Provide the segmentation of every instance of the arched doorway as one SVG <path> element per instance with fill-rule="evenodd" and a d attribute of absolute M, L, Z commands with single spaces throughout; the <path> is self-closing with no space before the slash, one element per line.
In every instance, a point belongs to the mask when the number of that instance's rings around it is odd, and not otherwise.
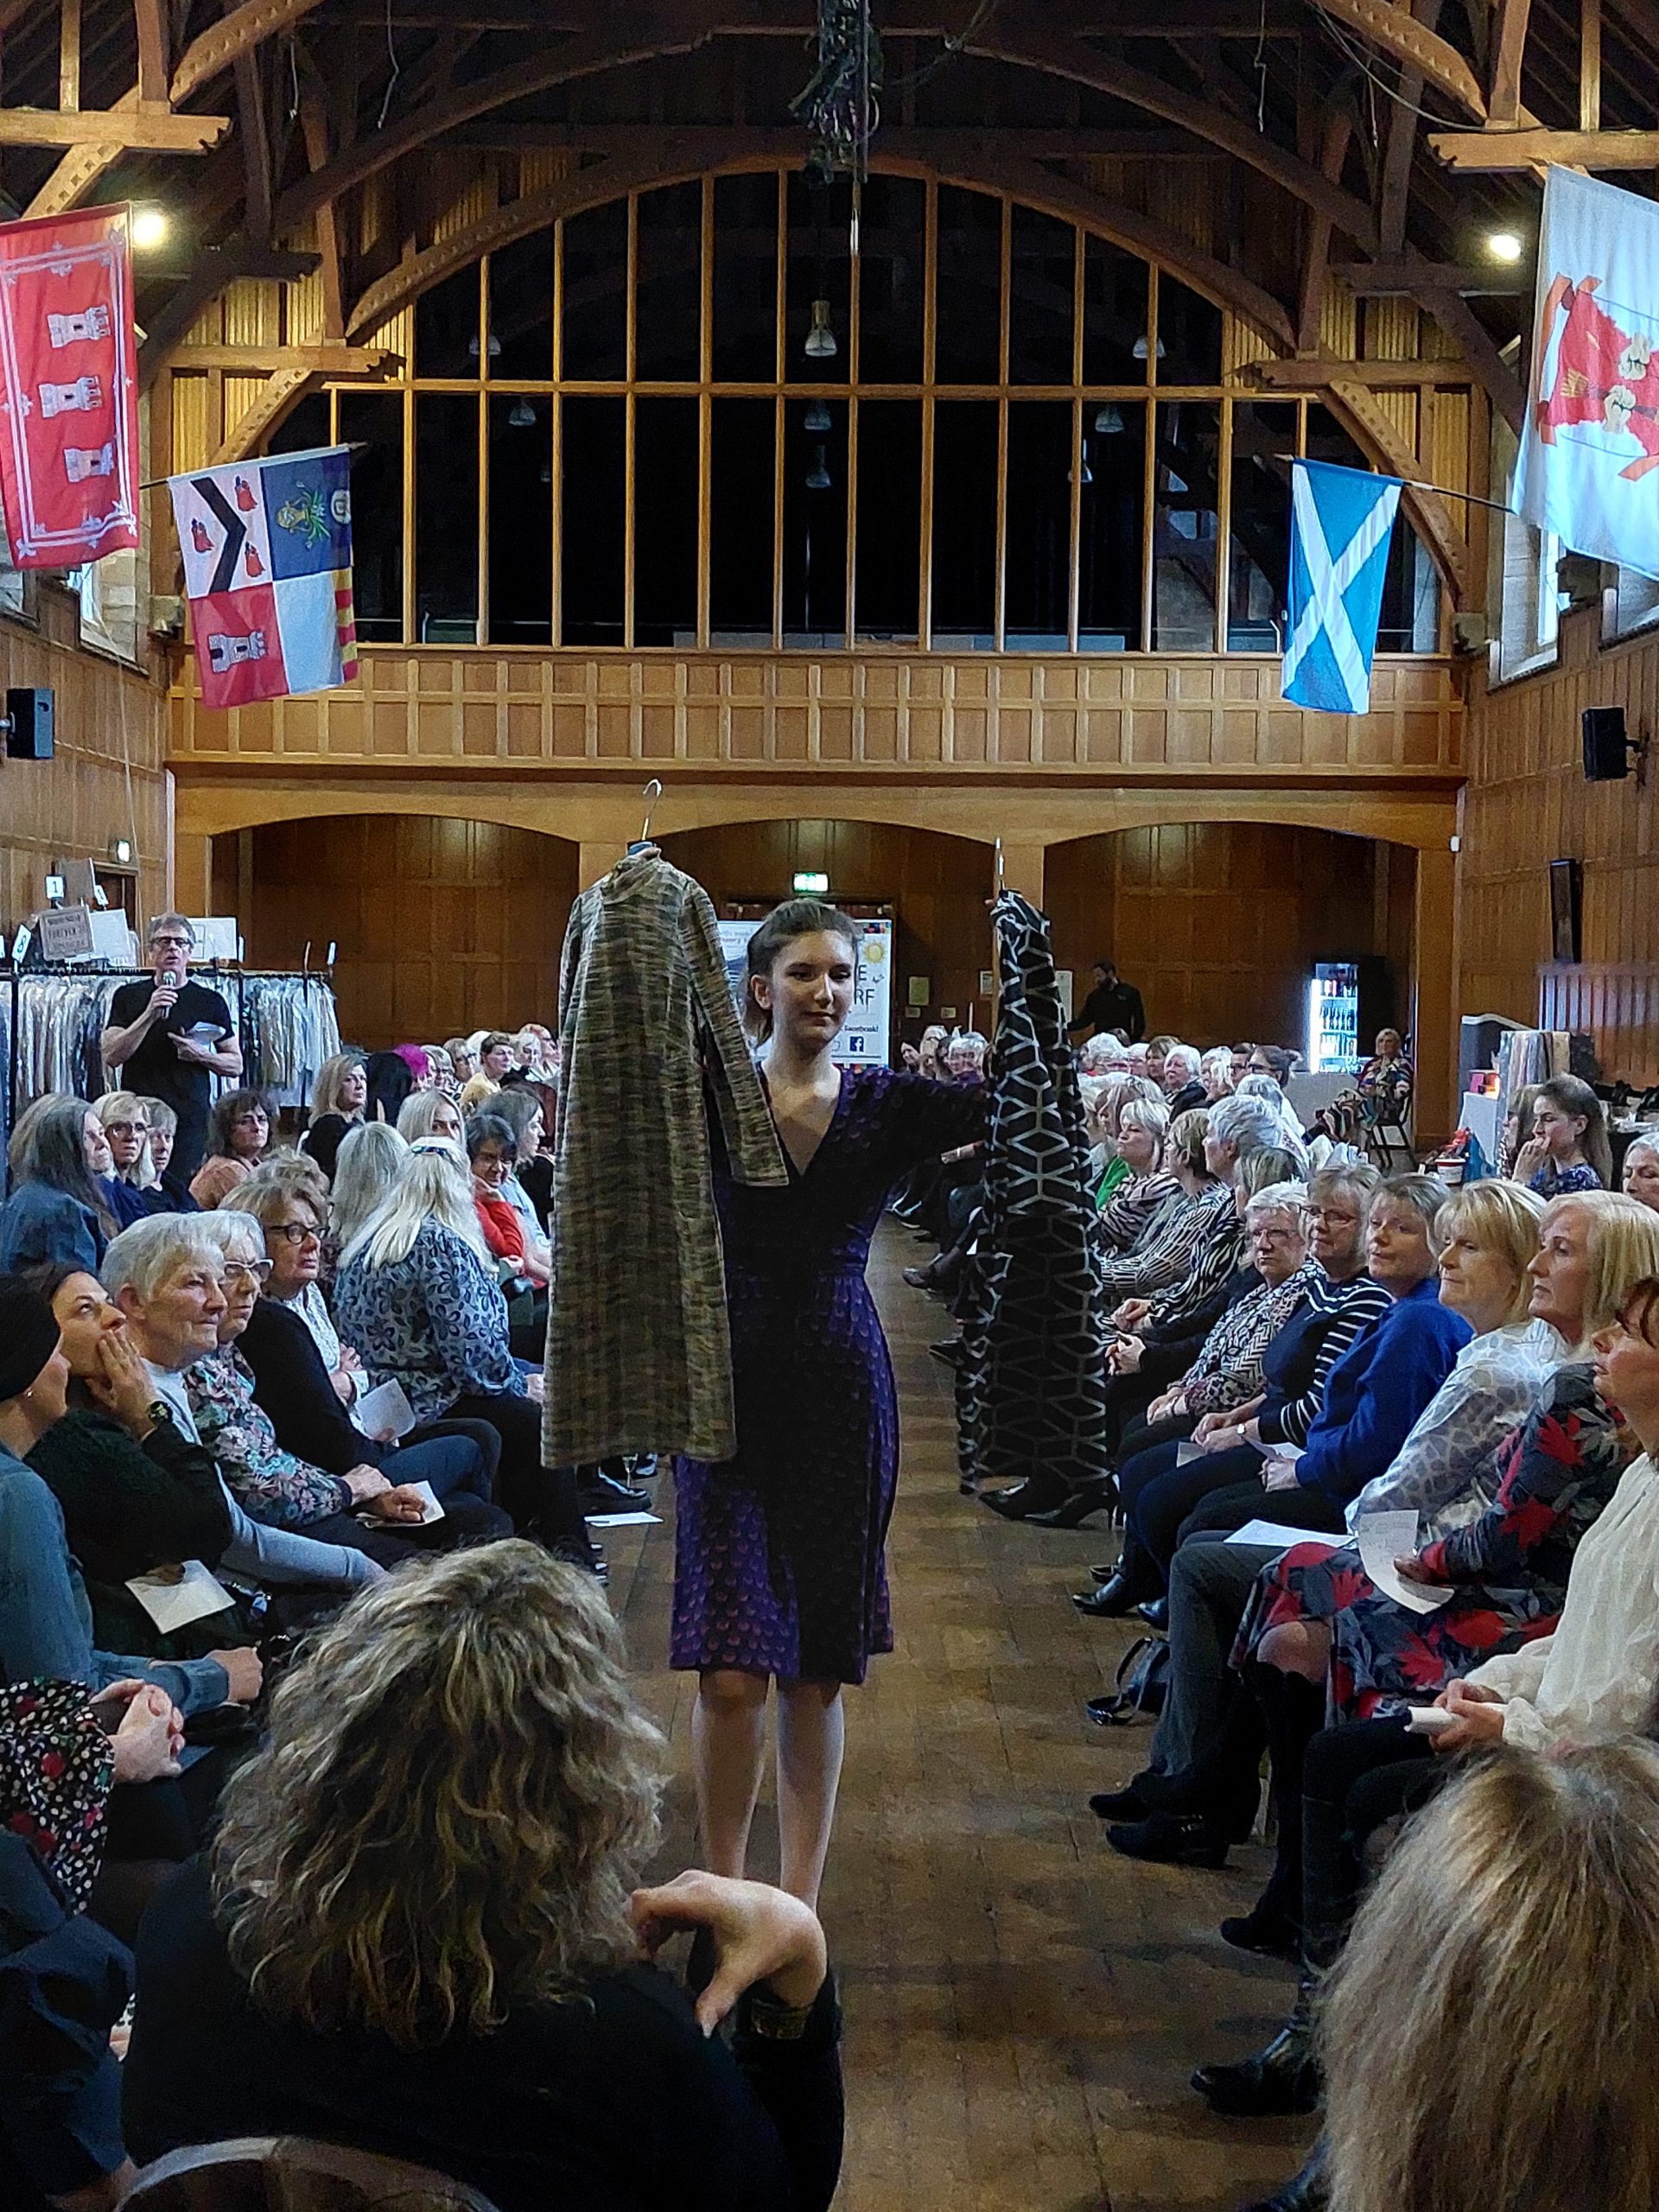
<path fill-rule="evenodd" d="M 1389 1020 L 1408 1029 L 1414 984 L 1416 856 L 1411 848 L 1291 823 L 1168 822 L 1051 846 L 1046 857 L 1046 889 L 1058 964 L 1085 976 L 1093 961 L 1108 954 L 1143 994 L 1150 1026 L 1203 1044 L 1240 1039 L 1301 1045 L 1308 976 L 1315 962 L 1374 958 L 1386 963 Z"/>
<path fill-rule="evenodd" d="M 424 814 L 352 814 L 296 818 L 230 832 L 213 838 L 213 911 L 238 917 L 250 965 L 297 967 L 308 944 L 313 966 L 321 964 L 331 940 L 337 945 L 335 980 L 342 1036 L 372 1049 L 406 1041 L 435 1042 L 478 1028 L 556 1019 L 560 947 L 577 881 L 577 846 L 568 840 L 496 823 Z"/>

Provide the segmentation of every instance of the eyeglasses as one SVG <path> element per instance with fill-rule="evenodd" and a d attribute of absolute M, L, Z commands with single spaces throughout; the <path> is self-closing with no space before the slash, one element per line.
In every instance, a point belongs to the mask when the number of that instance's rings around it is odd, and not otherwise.
<path fill-rule="evenodd" d="M 1249 1239 L 1254 1243 L 1278 1246 L 1287 1245 L 1293 1241 L 1292 1232 L 1282 1227 L 1266 1227 L 1255 1226 L 1249 1230 Z"/>
<path fill-rule="evenodd" d="M 268 1239 L 274 1237 L 283 1239 L 291 1246 L 298 1246 L 309 1240 L 321 1241 L 321 1231 L 314 1224 L 289 1222 L 283 1224 L 266 1225 L 265 1233 Z"/>
<path fill-rule="evenodd" d="M 189 950 L 193 943 L 192 939 L 182 936 L 170 935 L 159 935 L 149 938 L 151 948 L 163 947 L 171 949 Z"/>
<path fill-rule="evenodd" d="M 109 1136 L 119 1135 L 124 1137 L 149 1134 L 149 1123 L 127 1121 L 115 1121 L 105 1126 L 105 1134 Z"/>
<path fill-rule="evenodd" d="M 271 1260 L 248 1261 L 238 1259 L 228 1259 L 226 1263 L 225 1275 L 227 1281 L 239 1278 L 263 1284 L 271 1274 L 273 1266 Z"/>
<path fill-rule="evenodd" d="M 1311 1224 L 1315 1223 L 1328 1227 L 1350 1227 L 1357 1225 L 1359 1216 L 1354 1212 L 1345 1212 L 1311 1207 L 1305 1208 L 1305 1217 Z"/>

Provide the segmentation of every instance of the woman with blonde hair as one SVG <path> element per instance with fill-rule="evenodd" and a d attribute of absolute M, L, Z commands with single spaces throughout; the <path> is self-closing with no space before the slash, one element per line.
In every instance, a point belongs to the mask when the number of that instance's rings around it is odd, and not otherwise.
<path fill-rule="evenodd" d="M 1331 2200 L 1346 2212 L 1645 2212 L 1659 2200 L 1659 2130 L 1653 2086 L 1659 2063 L 1659 1751 L 1649 1741 L 1628 1740 L 1537 1757 L 1511 1752 L 1475 1768 L 1412 1824 L 1360 1917 L 1327 1997 L 1320 2042 L 1327 2082 L 1325 2175 Z"/>
<path fill-rule="evenodd" d="M 396 1122 L 397 1133 L 410 1144 L 425 1136 L 438 1136 L 460 1146 L 463 1141 L 464 1122 L 457 1100 L 451 1092 L 437 1087 L 410 1095 L 399 1109 Z"/>
<path fill-rule="evenodd" d="M 316 1162 L 326 1178 L 332 1179 L 340 1144 L 350 1129 L 363 1123 L 368 1095 L 365 1054 L 348 1048 L 325 1059 L 312 1084 L 308 1126 L 300 1141 L 300 1149 Z"/>
<path fill-rule="evenodd" d="M 135 1094 L 117 1090 L 105 1093 L 93 1103 L 92 1109 L 100 1121 L 111 1154 L 111 1168 L 105 1185 L 117 1222 L 121 1228 L 157 1209 L 148 1193 L 158 1186 L 159 1179 L 149 1149 L 149 1101 Z"/>
<path fill-rule="evenodd" d="M 542 1376 L 525 1373 L 511 1352 L 507 1313 L 478 1222 L 466 1154 L 444 1139 L 417 1140 L 385 1199 L 342 1247 L 336 1283 L 335 1317 L 341 1338 L 351 1344 L 376 1383 L 395 1378 L 403 1388 L 418 1423 L 454 1420 L 486 1422 L 501 1440 L 500 1498 L 521 1534 L 533 1530 L 549 1548 L 592 1572 L 598 1563 L 586 1531 L 574 1467 L 548 1468 L 542 1461 Z"/>
<path fill-rule="evenodd" d="M 1109 1110 L 1116 1160 L 1124 1172 L 1116 1179 L 1103 1179 L 1097 1198 L 1102 1234 L 1112 1250 L 1124 1253 L 1134 1247 L 1166 1203 L 1181 1196 L 1181 1185 L 1164 1160 L 1173 1118 L 1163 1101 L 1141 1095 L 1142 1087 L 1151 1088 L 1146 1078 L 1130 1077 L 1120 1079 L 1123 1086 Z"/>
<path fill-rule="evenodd" d="M 131 2148 L 146 2161 L 182 2144 L 246 2135 L 321 2136 L 435 2164 L 506 2212 L 541 2212 L 554 2203 L 825 2212 L 840 2167 L 839 2018 L 820 1925 L 810 1907 L 763 1885 L 690 1873 L 660 1889 L 632 1887 L 657 1844 L 666 1746 L 630 1688 L 620 1633 L 589 1580 L 522 1542 L 503 1541 L 408 1568 L 318 1635 L 273 1696 L 269 1737 L 226 1788 L 214 1847 L 156 1899 L 139 1953 L 140 2001 L 124 2082 Z M 712 1956 L 713 1975 L 696 2004 L 649 1961 L 679 1930 L 695 1930 Z M 731 2046 L 711 2030 L 735 2005 Z"/>
<path fill-rule="evenodd" d="M 331 1242 L 338 1250 L 352 1239 L 388 1195 L 407 1156 L 410 1144 L 389 1122 L 367 1122 L 348 1133 L 340 1147 L 331 1191 L 329 1217 Z"/>

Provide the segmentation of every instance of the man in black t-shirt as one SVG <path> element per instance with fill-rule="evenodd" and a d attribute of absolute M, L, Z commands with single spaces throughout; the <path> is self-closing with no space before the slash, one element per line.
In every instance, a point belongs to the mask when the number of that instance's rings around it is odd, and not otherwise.
<path fill-rule="evenodd" d="M 1146 1025 L 1141 995 L 1135 987 L 1119 981 L 1116 967 L 1109 959 L 1097 962 L 1093 969 L 1095 982 L 1081 1009 L 1069 1025 L 1069 1034 L 1079 1042 L 1097 1033 L 1118 1030 L 1128 1043 L 1135 1043 L 1144 1036 Z"/>
<path fill-rule="evenodd" d="M 170 1170 L 186 1183 L 195 1172 L 205 1151 L 213 1072 L 233 1078 L 242 1073 L 243 1061 L 229 1007 L 220 993 L 188 980 L 188 965 L 195 938 L 188 920 L 168 912 L 152 921 L 148 939 L 149 959 L 157 982 L 127 983 L 114 993 L 101 1042 L 105 1065 L 123 1071 L 123 1087 L 137 1095 L 164 1100 L 178 1113 L 178 1128 Z"/>

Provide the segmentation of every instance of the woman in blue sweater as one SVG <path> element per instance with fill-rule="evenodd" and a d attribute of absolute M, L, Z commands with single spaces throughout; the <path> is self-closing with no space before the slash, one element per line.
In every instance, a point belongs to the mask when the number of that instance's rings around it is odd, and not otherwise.
<path fill-rule="evenodd" d="M 35 1101 L 19 1118 L 8 1149 L 13 1193 L 0 1209 L 0 1269 L 15 1270 L 35 1264 L 65 1263 L 95 1274 L 108 1243 L 119 1228 L 111 1193 L 112 1155 L 99 1116 L 85 1100 L 51 1094 Z"/>

